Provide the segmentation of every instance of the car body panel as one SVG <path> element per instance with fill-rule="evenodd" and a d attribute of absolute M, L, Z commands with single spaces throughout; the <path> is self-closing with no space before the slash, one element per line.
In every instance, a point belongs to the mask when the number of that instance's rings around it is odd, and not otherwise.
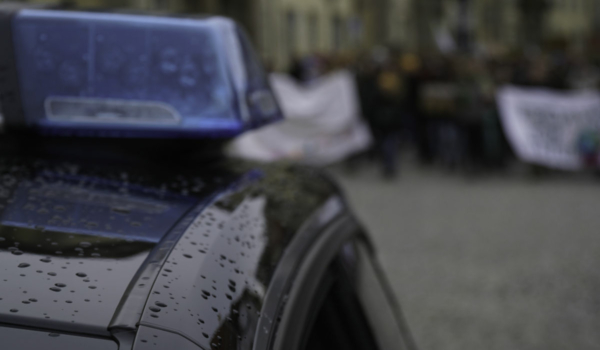
<path fill-rule="evenodd" d="M 12 324 L 100 335 L 109 335 L 108 326 L 131 280 L 152 248 L 152 244 L 145 242 L 128 242 L 122 239 L 88 236 L 58 232 L 43 232 L 39 230 L 2 226 L 0 234 L 5 240 L 0 243 L 0 261 L 2 282 L 0 284 L 0 322 Z M 88 250 L 83 257 L 74 249 L 81 248 L 82 243 Z M 18 244 L 18 250 L 9 251 Z M 56 251 L 46 250 L 45 246 Z M 99 254 L 98 258 L 90 254 Z"/>
<path fill-rule="evenodd" d="M 335 194 L 333 186 L 313 171 L 296 171 L 292 172 L 261 168 L 262 175 L 255 180 L 238 184 L 238 188 L 225 193 L 202 213 L 191 225 L 171 253 L 156 281 L 139 325 L 176 333 L 203 348 L 227 348 L 252 349 L 259 322 L 267 316 L 274 316 L 261 314 L 267 291 L 274 273 L 288 245 L 306 222 Z"/>
<path fill-rule="evenodd" d="M 166 349 L 189 350 L 198 350 L 199 348 L 195 343 L 175 333 L 142 325 L 137 332 L 137 337 L 138 341 L 133 345 L 133 350 L 149 350 Z"/>
<path fill-rule="evenodd" d="M 122 330 L 137 331 L 143 327 L 174 334 L 202 348 L 235 344 L 236 348 L 251 348 L 266 293 L 275 270 L 287 246 L 311 216 L 331 198 L 338 195 L 335 186 L 317 171 L 289 165 L 260 165 L 238 161 L 224 161 L 205 166 L 192 166 L 176 169 L 170 174 L 120 166 L 116 167 L 35 160 L 0 158 L 1 193 L 4 201 L 0 230 L 0 280 L 0 323 L 107 337 Z M 156 235 L 140 234 L 135 223 L 130 233 L 123 225 L 105 226 L 113 218 L 140 210 L 155 209 L 162 204 L 182 216 L 176 220 L 161 212 L 150 213 L 173 225 L 167 230 L 150 227 L 153 219 L 140 221 Z M 26 215 L 17 210 L 32 203 L 39 205 Z M 41 215 L 59 208 L 45 220 L 34 218 L 42 207 Z M 157 312 L 151 312 L 158 302 L 169 306 Z M 138 333 L 135 348 L 141 347 L 142 333 Z M 39 191 L 40 186 L 45 189 L 60 187 L 61 191 Z M 70 226 L 64 223 L 75 218 L 80 222 Z M 115 203 L 123 204 L 115 210 L 108 208 Z M 82 220 L 94 222 L 89 229 Z M 60 176 L 42 177 L 49 172 Z M 48 199 L 49 192 L 59 194 Z"/>
<path fill-rule="evenodd" d="M 111 339 L 96 337 L 82 336 L 71 334 L 61 334 L 53 332 L 41 331 L 11 327 L 0 327 L 0 339 L 2 339 L 2 348 L 10 350 L 15 349 L 24 350 L 55 349 L 80 349 L 84 348 L 87 350 L 118 350 L 118 343 Z"/>

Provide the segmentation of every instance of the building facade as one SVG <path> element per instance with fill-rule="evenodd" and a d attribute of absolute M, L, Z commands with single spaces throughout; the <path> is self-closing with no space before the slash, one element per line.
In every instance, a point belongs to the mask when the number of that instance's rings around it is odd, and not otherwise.
<path fill-rule="evenodd" d="M 54 3 L 69 3 L 82 8 L 130 8 L 150 11 L 217 14 L 234 18 L 246 29 L 264 59 L 272 63 L 277 69 L 285 69 L 293 58 L 316 52 L 327 54 L 356 52 L 369 49 L 376 45 L 389 44 L 411 51 L 427 52 L 452 51 L 468 46 L 469 50 L 493 52 L 534 45 L 541 45 L 546 41 L 558 38 L 570 45 L 583 46 L 594 33 L 600 33 L 600 0 L 252 0 L 29 0 L 33 2 Z"/>
<path fill-rule="evenodd" d="M 383 19 L 389 17 L 389 11 L 385 11 L 388 2 L 397 1 L 409 2 L 406 0 L 237 0 L 131 0 L 130 6 L 148 10 L 160 10 L 173 12 L 203 13 L 224 15 L 236 19 L 248 32 L 264 59 L 280 69 L 285 69 L 293 58 L 317 52 L 326 54 L 354 52 L 383 42 L 386 38 L 388 21 Z M 80 1 L 99 1 L 97 0 L 76 0 Z"/>

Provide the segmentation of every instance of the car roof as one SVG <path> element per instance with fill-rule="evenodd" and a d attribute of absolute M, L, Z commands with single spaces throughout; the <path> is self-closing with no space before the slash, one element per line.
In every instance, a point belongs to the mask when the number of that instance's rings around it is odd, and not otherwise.
<path fill-rule="evenodd" d="M 73 333 L 106 336 L 125 331 L 163 332 L 174 334 L 196 347 L 205 348 L 221 344 L 235 344 L 251 347 L 265 296 L 275 269 L 286 247 L 308 218 L 336 192 L 330 182 L 312 170 L 285 165 L 269 166 L 227 161 L 209 166 L 191 165 L 162 172 L 123 167 L 90 166 L 74 163 L 0 158 L 1 189 L 0 244 L 0 323 Z"/>

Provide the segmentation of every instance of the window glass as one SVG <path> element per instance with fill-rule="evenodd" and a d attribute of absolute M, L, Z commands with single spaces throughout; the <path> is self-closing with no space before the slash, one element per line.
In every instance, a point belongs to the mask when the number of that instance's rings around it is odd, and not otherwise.
<path fill-rule="evenodd" d="M 296 23 L 297 21 L 296 14 L 291 11 L 286 14 L 286 20 L 287 42 L 287 52 L 289 57 L 293 57 L 296 53 L 297 46 L 296 39 Z"/>
<path fill-rule="evenodd" d="M 358 299 L 363 308 L 366 318 L 371 326 L 374 335 L 380 349 L 384 350 L 393 349 L 406 349 L 405 342 L 398 320 L 397 311 L 392 304 L 390 299 L 380 279 L 380 273 L 365 245 L 362 243 L 357 242 L 346 244 L 342 249 L 341 257 L 346 263 L 350 262 L 353 266 L 348 269 L 352 283 L 352 289 L 356 291 Z"/>
<path fill-rule="evenodd" d="M 304 349 L 316 350 L 335 349 L 358 350 L 374 350 L 379 349 L 374 338 L 368 322 L 357 297 L 348 279 L 344 277 L 340 267 L 334 264 L 321 284 L 325 291 L 321 297 L 313 304 L 317 311 L 312 326 L 309 331 Z"/>

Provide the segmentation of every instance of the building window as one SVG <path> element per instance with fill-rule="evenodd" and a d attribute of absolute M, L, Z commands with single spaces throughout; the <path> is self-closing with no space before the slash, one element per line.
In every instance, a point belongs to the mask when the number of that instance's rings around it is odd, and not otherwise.
<path fill-rule="evenodd" d="M 319 23 L 317 14 L 313 13 L 309 15 L 308 23 L 309 39 L 310 50 L 314 51 L 318 51 L 319 47 Z"/>
<path fill-rule="evenodd" d="M 297 48 L 297 16 L 293 11 L 289 11 L 286 15 L 286 34 L 287 42 L 286 40 L 287 48 L 287 52 L 290 57 L 292 57 L 296 54 Z"/>
<path fill-rule="evenodd" d="M 168 10 L 168 4 L 166 0 L 155 0 L 155 9 L 158 10 Z"/>
<path fill-rule="evenodd" d="M 340 51 L 343 47 L 343 23 L 340 17 L 336 15 L 332 17 L 332 46 L 335 51 Z"/>
<path fill-rule="evenodd" d="M 504 16 L 502 5 L 500 2 L 492 2 L 487 5 L 484 14 L 484 21 L 487 28 L 487 36 L 492 40 L 497 41 L 501 40 L 502 32 L 502 27 L 504 20 Z"/>

